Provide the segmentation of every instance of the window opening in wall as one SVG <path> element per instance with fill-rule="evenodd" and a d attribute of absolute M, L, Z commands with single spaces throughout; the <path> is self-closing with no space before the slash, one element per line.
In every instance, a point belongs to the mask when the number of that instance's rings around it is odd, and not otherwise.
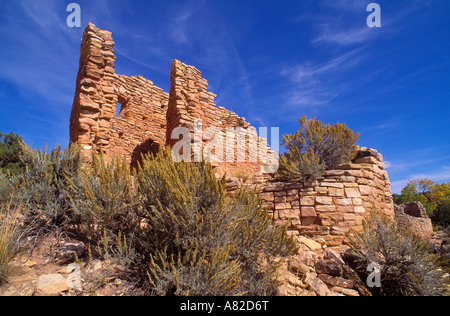
<path fill-rule="evenodd" d="M 120 103 L 117 103 L 116 112 L 116 117 L 119 117 L 124 107 L 122 103 L 118 102 Z"/>
<path fill-rule="evenodd" d="M 121 115 L 125 109 L 127 104 L 127 100 L 123 97 L 119 96 L 118 102 L 116 108 L 116 117 L 122 116 Z"/>

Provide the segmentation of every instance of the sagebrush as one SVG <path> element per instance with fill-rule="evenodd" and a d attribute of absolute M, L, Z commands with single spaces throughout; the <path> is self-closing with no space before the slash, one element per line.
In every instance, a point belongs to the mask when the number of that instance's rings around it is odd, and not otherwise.
<path fill-rule="evenodd" d="M 283 180 L 293 181 L 312 180 L 322 176 L 325 170 L 334 168 L 341 164 L 349 163 L 356 155 L 358 151 L 357 144 L 359 134 L 352 131 L 344 124 L 339 123 L 332 125 L 323 123 L 315 119 L 309 119 L 305 116 L 299 120 L 299 130 L 293 134 L 287 134 L 283 136 L 283 144 L 288 151 L 280 157 L 280 166 L 278 174 Z"/>
<path fill-rule="evenodd" d="M 275 264 L 272 259 L 276 256 L 287 256 L 295 252 L 295 242 L 287 235 L 286 228 L 274 228 L 256 195 L 243 190 L 234 196 L 229 196 L 226 190 L 225 179 L 218 181 L 210 164 L 176 163 L 171 158 L 170 150 L 145 157 L 132 176 L 127 166 L 118 160 L 108 164 L 104 162 L 101 156 L 94 158 L 92 166 L 84 169 L 73 184 L 79 186 L 77 195 L 70 195 L 74 223 L 91 244 L 97 244 L 98 253 L 120 263 L 123 270 L 130 271 L 127 277 L 134 280 L 150 295 L 255 295 L 274 294 L 274 276 Z"/>
<path fill-rule="evenodd" d="M 353 255 L 357 257 L 358 270 L 364 273 L 369 264 L 376 263 L 381 267 L 381 278 L 382 288 L 372 288 L 373 294 L 387 296 L 437 296 L 448 294 L 449 278 L 439 265 L 440 256 L 432 253 L 432 248 L 429 242 L 407 230 L 401 229 L 388 217 L 377 212 L 373 212 L 364 222 L 362 231 L 348 236 Z"/>
<path fill-rule="evenodd" d="M 0 207 L 0 284 L 6 281 L 10 271 L 9 264 L 13 258 L 16 250 L 15 248 L 16 244 L 18 225 L 14 215 L 13 211 L 11 211 L 11 204 L 6 206 Z"/>
<path fill-rule="evenodd" d="M 52 231 L 61 229 L 68 220 L 67 213 L 69 209 L 69 201 L 67 193 L 74 189 L 70 185 L 70 179 L 76 178 L 81 167 L 80 146 L 74 145 L 62 151 L 61 147 L 57 146 L 49 152 L 47 148 L 43 150 L 36 150 L 22 143 L 22 153 L 20 158 L 25 166 L 24 170 L 15 177 L 15 191 L 12 197 L 12 203 L 23 207 L 25 219 L 24 222 L 28 230 L 27 235 L 40 235 Z"/>

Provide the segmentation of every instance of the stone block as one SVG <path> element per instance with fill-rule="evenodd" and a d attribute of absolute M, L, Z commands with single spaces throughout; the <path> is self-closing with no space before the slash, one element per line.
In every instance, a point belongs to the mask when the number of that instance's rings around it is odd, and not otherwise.
<path fill-rule="evenodd" d="M 361 198 L 353 198 L 352 201 L 354 206 L 362 206 L 363 204 L 363 202 Z"/>
<path fill-rule="evenodd" d="M 275 209 L 278 210 L 287 209 L 291 209 L 291 204 L 289 203 L 275 203 Z"/>
<path fill-rule="evenodd" d="M 366 209 L 365 208 L 360 206 L 356 206 L 354 210 L 355 213 L 362 214 L 366 213 Z"/>
<path fill-rule="evenodd" d="M 344 197 L 344 189 L 330 188 L 328 190 L 328 195 L 332 197 Z"/>
<path fill-rule="evenodd" d="M 300 205 L 303 206 L 313 206 L 315 205 L 315 201 L 316 197 L 314 196 L 301 196 L 300 199 Z"/>
<path fill-rule="evenodd" d="M 352 206 L 353 204 L 353 202 L 351 198 L 340 198 L 342 199 L 337 199 L 336 201 L 338 206 Z"/>
<path fill-rule="evenodd" d="M 364 195 L 368 195 L 372 194 L 372 188 L 370 186 L 366 185 L 359 185 L 359 189 L 361 194 Z"/>
<path fill-rule="evenodd" d="M 306 218 L 309 217 L 317 217 L 316 209 L 313 207 L 301 207 L 301 216 Z"/>
<path fill-rule="evenodd" d="M 379 162 L 377 158 L 370 156 L 361 158 L 355 160 L 356 163 L 361 164 L 363 163 L 374 164 L 376 165 Z"/>
<path fill-rule="evenodd" d="M 320 213 L 327 212 L 335 212 L 336 210 L 336 206 L 334 205 L 316 205 L 315 210 Z"/>
<path fill-rule="evenodd" d="M 361 196 L 361 194 L 358 188 L 346 188 L 345 190 L 345 194 L 347 198 L 360 198 Z"/>
<path fill-rule="evenodd" d="M 316 199 L 316 204 L 325 205 L 329 205 L 333 204 L 333 200 L 332 197 L 321 196 L 317 196 Z"/>

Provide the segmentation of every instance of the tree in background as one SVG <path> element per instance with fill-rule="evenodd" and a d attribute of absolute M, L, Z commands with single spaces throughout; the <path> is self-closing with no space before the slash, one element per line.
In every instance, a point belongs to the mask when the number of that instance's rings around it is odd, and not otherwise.
<path fill-rule="evenodd" d="M 448 226 L 448 219 L 450 216 L 448 213 L 450 210 L 450 183 L 444 183 L 440 184 L 428 179 L 414 179 L 409 181 L 407 185 L 403 189 L 401 195 L 397 195 L 395 198 L 395 204 L 406 204 L 412 202 L 421 202 L 424 206 L 430 216 L 433 220 L 435 224 L 438 224 L 444 227 Z"/>
<path fill-rule="evenodd" d="M 23 169 L 24 165 L 21 161 L 20 157 L 22 150 L 21 143 L 23 143 L 23 139 L 17 135 L 12 132 L 8 134 L 2 134 L 0 131 L 0 172 L 17 174 Z"/>

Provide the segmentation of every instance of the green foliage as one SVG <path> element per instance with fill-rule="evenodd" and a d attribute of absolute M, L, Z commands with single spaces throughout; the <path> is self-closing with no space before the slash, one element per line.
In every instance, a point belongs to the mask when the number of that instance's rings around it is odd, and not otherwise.
<path fill-rule="evenodd" d="M 443 295 L 448 290 L 449 278 L 439 266 L 439 256 L 431 253 L 431 247 L 428 242 L 408 231 L 399 229 L 390 218 L 374 211 L 364 222 L 362 232 L 349 235 L 350 245 L 359 265 L 359 270 L 364 273 L 369 264 L 376 263 L 381 266 L 381 279 L 382 287 L 372 289 L 374 294 L 386 296 L 432 296 Z"/>
<path fill-rule="evenodd" d="M 401 195 L 397 195 L 394 201 L 397 205 L 410 203 L 411 202 L 421 202 L 429 214 L 437 225 L 442 225 L 435 221 L 439 218 L 442 218 L 442 211 L 439 217 L 434 216 L 434 213 L 437 209 L 439 205 L 445 205 L 450 199 L 450 183 L 445 183 L 439 184 L 427 179 L 414 179 L 409 181 L 407 185 L 402 190 Z"/>
<path fill-rule="evenodd" d="M 0 173 L 7 173 L 18 174 L 24 168 L 24 164 L 20 159 L 20 157 L 22 150 L 21 144 L 23 143 L 23 139 L 19 136 L 13 133 L 3 135 L 0 131 Z"/>
<path fill-rule="evenodd" d="M 137 228 L 139 224 L 136 209 L 136 198 L 133 191 L 133 182 L 129 167 L 118 159 L 114 159 L 111 164 L 105 163 L 102 156 L 94 155 L 92 159 L 92 164 L 86 167 L 80 172 L 78 177 L 72 179 L 71 184 L 78 189 L 72 191 L 69 195 L 70 203 L 72 211 L 72 220 L 78 230 L 78 234 L 88 240 L 97 242 L 103 238 L 103 244 L 107 238 L 108 242 L 116 245 L 115 238 L 123 232 L 126 236 L 133 233 Z"/>
<path fill-rule="evenodd" d="M 92 245 L 97 245 L 97 254 L 114 261 L 127 273 L 127 277 L 139 284 L 151 295 L 236 295 L 240 294 L 257 295 L 274 294 L 273 275 L 276 264 L 271 259 L 275 256 L 288 256 L 295 250 L 295 244 L 283 228 L 274 228 L 256 195 L 242 191 L 232 197 L 227 194 L 225 180 L 218 181 L 210 164 L 176 163 L 171 158 L 170 150 L 144 158 L 136 173 L 132 176 L 127 166 L 118 159 L 107 165 L 101 156 L 94 156 L 92 165 L 84 168 L 70 185 L 75 188 L 70 196 L 72 222 L 77 228 L 77 232 Z"/>
<path fill-rule="evenodd" d="M 322 176 L 326 169 L 332 169 L 341 164 L 348 163 L 357 155 L 357 142 L 359 135 L 350 130 L 345 124 L 338 123 L 333 125 L 323 123 L 315 119 L 309 119 L 305 116 L 299 120 L 299 130 L 294 134 L 288 134 L 283 136 L 283 145 L 287 148 L 288 152 L 281 156 L 280 163 L 279 176 L 283 179 L 290 181 L 311 180 Z"/>
<path fill-rule="evenodd" d="M 0 207 L 5 206 L 8 201 L 10 200 L 11 194 L 12 194 L 14 190 L 14 186 L 13 179 L 10 177 L 4 174 L 0 173 Z"/>
<path fill-rule="evenodd" d="M 450 200 L 445 200 L 447 201 L 443 201 L 439 202 L 434 212 L 433 211 L 432 219 L 433 223 L 440 226 L 445 229 L 449 227 L 450 227 Z"/>
<path fill-rule="evenodd" d="M 229 293 L 235 293 L 240 281 L 241 273 L 241 266 L 238 260 L 230 260 L 229 256 L 232 254 L 231 245 L 225 248 L 217 247 L 209 255 L 205 249 L 200 253 L 198 248 L 192 249 L 188 249 L 184 256 L 180 254 L 168 256 L 167 251 L 159 252 L 157 257 L 151 257 L 148 275 L 152 288 L 152 294 L 159 296 L 220 296 Z"/>
<path fill-rule="evenodd" d="M 25 212 L 25 236 L 36 236 L 54 229 L 69 231 L 91 244 L 90 255 L 98 255 L 113 261 L 126 276 L 154 295 L 261 295 L 274 293 L 274 272 L 277 265 L 272 258 L 279 256 L 288 256 L 296 249 L 294 241 L 287 234 L 286 228 L 274 228 L 257 195 L 242 190 L 232 197 L 227 193 L 225 179 L 217 181 L 211 164 L 177 163 L 173 161 L 169 150 L 143 159 L 142 165 L 132 175 L 128 166 L 118 158 L 106 164 L 101 156 L 93 156 L 92 164 L 81 167 L 79 148 L 75 146 L 62 152 L 59 146 L 51 151 L 37 151 L 23 144 L 21 161 L 26 165 L 25 171 L 15 178 L 17 188 L 13 198 L 13 204 L 22 205 Z"/>
<path fill-rule="evenodd" d="M 44 151 L 40 151 L 23 144 L 21 159 L 25 166 L 25 170 L 16 177 L 17 188 L 13 198 L 14 205 L 23 205 L 25 210 L 25 222 L 30 228 L 30 232 L 35 233 L 43 229 L 45 231 L 51 228 L 60 227 L 66 219 L 66 213 L 69 207 L 69 203 L 67 192 L 71 190 L 69 184 L 69 180 L 75 178 L 80 168 L 81 159 L 79 147 L 75 146 L 68 148 L 62 152 L 60 145 L 48 152 L 47 147 Z"/>
<path fill-rule="evenodd" d="M 150 260 L 149 270 L 150 290 L 161 295 L 229 295 L 245 294 L 254 295 L 270 294 L 274 291 L 271 280 L 274 265 L 268 258 L 278 255 L 290 255 L 295 248 L 295 244 L 286 234 L 286 229 L 272 228 L 267 212 L 262 209 L 255 195 L 242 191 L 233 197 L 228 196 L 224 179 L 220 181 L 216 180 L 212 167 L 208 164 L 175 163 L 171 158 L 169 151 L 145 158 L 137 176 L 139 196 L 146 225 L 139 239 L 149 252 L 147 256 Z M 268 262 L 266 266 L 259 264 L 263 261 Z"/>

